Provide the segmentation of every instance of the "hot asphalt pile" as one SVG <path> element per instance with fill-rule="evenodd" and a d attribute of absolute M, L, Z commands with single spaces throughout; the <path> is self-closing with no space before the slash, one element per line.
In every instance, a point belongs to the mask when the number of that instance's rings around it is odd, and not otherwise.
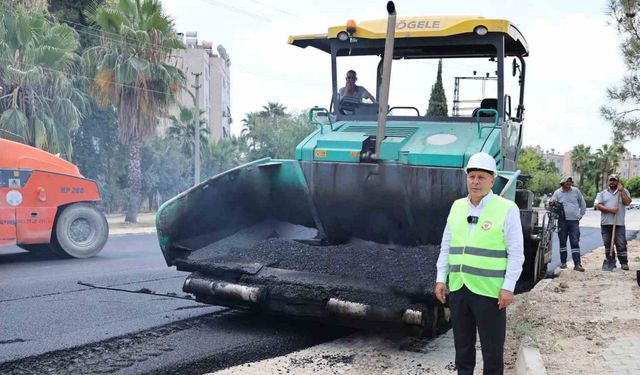
<path fill-rule="evenodd" d="M 400 247 L 356 240 L 346 244 L 327 246 L 314 246 L 289 239 L 272 238 L 256 242 L 252 247 L 216 247 L 216 252 L 209 252 L 207 259 L 198 257 L 202 272 L 209 273 L 218 266 L 222 267 L 230 262 L 249 263 L 259 263 L 275 268 L 335 276 L 337 280 L 351 280 L 354 285 L 366 286 L 364 291 L 360 287 L 348 288 L 351 282 L 333 283 L 330 277 L 327 283 L 320 281 L 328 278 L 310 278 L 307 282 L 287 286 L 293 294 L 304 293 L 308 299 L 321 299 L 338 295 L 348 300 L 385 305 L 391 307 L 406 306 L 414 302 L 425 302 L 432 301 L 432 293 L 435 283 L 436 269 L 435 265 L 439 252 L 439 246 Z M 248 275 L 242 279 L 269 285 L 273 288 L 278 288 L 280 293 L 286 293 L 281 282 L 271 282 L 274 278 L 260 278 L 259 274 L 254 277 Z M 336 287 L 336 285 L 346 286 L 346 288 Z"/>

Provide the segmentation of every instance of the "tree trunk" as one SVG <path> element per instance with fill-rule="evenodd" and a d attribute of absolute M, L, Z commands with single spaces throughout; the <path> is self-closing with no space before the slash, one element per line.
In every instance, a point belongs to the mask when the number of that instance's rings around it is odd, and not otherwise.
<path fill-rule="evenodd" d="M 140 201 L 142 186 L 141 155 L 141 141 L 137 140 L 132 140 L 129 144 L 128 178 L 129 196 L 127 211 L 125 218 L 125 222 L 130 223 L 137 223 L 137 219 Z"/>
<path fill-rule="evenodd" d="M 610 169 L 610 164 L 608 159 L 606 159 L 604 163 L 604 170 L 603 168 L 601 179 L 602 177 L 601 185 L 602 183 L 602 189 L 606 189 L 608 185 L 608 177 Z"/>

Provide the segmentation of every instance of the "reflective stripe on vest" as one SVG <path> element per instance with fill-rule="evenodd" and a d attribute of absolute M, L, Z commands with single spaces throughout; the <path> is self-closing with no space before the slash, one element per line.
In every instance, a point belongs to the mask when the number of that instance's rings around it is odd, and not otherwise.
<path fill-rule="evenodd" d="M 494 194 L 486 203 L 475 227 L 469 234 L 467 220 L 469 205 L 467 197 L 454 201 L 447 221 L 451 234 L 449 258 L 449 290 L 454 291 L 458 290 L 464 285 L 473 292 L 480 295 L 497 298 L 504 281 L 504 276 L 507 266 L 507 254 L 504 239 L 504 221 L 508 211 L 515 203 Z"/>

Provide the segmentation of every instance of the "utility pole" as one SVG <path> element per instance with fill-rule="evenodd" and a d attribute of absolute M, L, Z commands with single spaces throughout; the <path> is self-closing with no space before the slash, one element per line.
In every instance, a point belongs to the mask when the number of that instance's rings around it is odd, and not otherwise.
<path fill-rule="evenodd" d="M 195 106 L 194 127 L 195 144 L 194 157 L 194 187 L 200 183 L 200 135 L 199 112 L 199 90 L 201 86 L 199 83 L 199 78 L 202 73 L 194 73 L 190 73 L 195 76 L 195 85 L 191 86 L 195 89 L 194 108 Z"/>

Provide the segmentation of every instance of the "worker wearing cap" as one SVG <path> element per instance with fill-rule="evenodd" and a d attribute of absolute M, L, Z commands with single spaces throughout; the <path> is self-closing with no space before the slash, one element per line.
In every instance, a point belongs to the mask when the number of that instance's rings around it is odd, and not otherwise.
<path fill-rule="evenodd" d="M 627 248 L 625 224 L 625 207 L 631 203 L 631 197 L 629 192 L 623 185 L 616 174 L 610 174 L 608 177 L 608 188 L 598 193 L 595 200 L 595 208 L 601 211 L 601 233 L 605 249 L 606 261 L 615 268 L 615 259 L 612 258 L 611 247 L 613 227 L 615 222 L 615 247 L 617 251 L 617 256 L 623 270 L 629 270 L 627 255 Z"/>
<path fill-rule="evenodd" d="M 558 219 L 558 236 L 559 240 L 561 268 L 567 268 L 567 238 L 570 242 L 572 258 L 574 263 L 574 270 L 584 272 L 584 269 L 581 264 L 581 256 L 579 243 L 580 237 L 579 221 L 586 214 L 586 203 L 580 190 L 572 186 L 573 180 L 571 176 L 563 176 L 560 181 L 560 187 L 552 194 L 551 201 L 557 201 L 563 204 L 565 216 Z"/>
<path fill-rule="evenodd" d="M 495 159 L 487 153 L 482 152 L 472 155 L 466 167 L 468 196 L 457 200 L 452 205 L 443 234 L 440 253 L 437 263 L 437 281 L 435 289 L 436 298 L 443 304 L 448 297 L 456 351 L 455 362 L 459 374 L 473 374 L 476 356 L 476 330 L 479 335 L 482 349 L 484 374 L 502 374 L 504 367 L 503 356 L 506 331 L 506 307 L 513 302 L 515 285 L 521 273 L 524 260 L 522 230 L 519 210 L 514 202 L 492 193 L 497 173 Z"/>

